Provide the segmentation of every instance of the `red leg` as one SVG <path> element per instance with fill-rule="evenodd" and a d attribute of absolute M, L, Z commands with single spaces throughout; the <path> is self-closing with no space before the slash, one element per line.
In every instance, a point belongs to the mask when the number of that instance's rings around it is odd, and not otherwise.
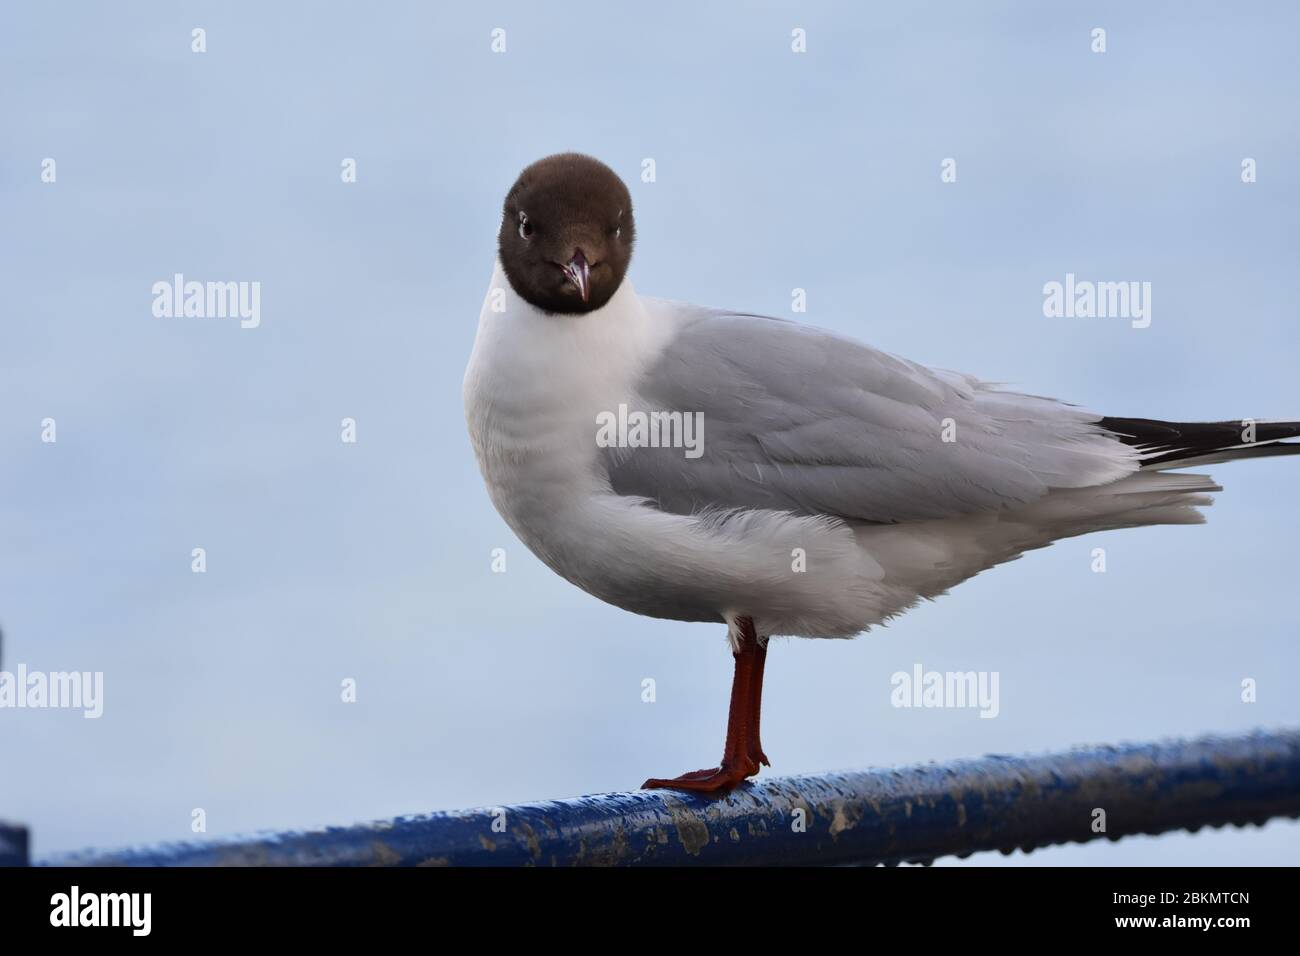
<path fill-rule="evenodd" d="M 644 788 L 667 788 L 703 792 L 716 792 L 730 789 L 759 772 L 760 764 L 770 764 L 762 750 L 759 734 L 761 692 L 766 653 L 766 646 L 760 647 L 751 618 L 741 618 L 737 622 L 741 635 L 740 646 L 734 653 L 735 666 L 724 753 L 719 767 L 688 773 L 673 779 L 652 778 L 643 784 Z"/>
<path fill-rule="evenodd" d="M 760 737 L 761 702 L 767 647 L 766 643 L 759 644 L 755 637 L 755 661 L 751 678 L 751 704 L 752 708 L 750 724 L 752 732 L 749 742 L 749 756 L 755 763 L 770 767 L 770 762 L 762 748 Z"/>

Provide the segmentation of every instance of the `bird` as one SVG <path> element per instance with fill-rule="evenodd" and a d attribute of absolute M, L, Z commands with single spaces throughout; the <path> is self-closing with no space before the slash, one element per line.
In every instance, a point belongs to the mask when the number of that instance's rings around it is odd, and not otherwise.
<path fill-rule="evenodd" d="M 1186 423 L 1101 415 L 1059 400 L 1021 393 L 970 375 L 926 367 L 825 330 L 792 321 L 639 295 L 627 276 L 637 233 L 630 192 L 615 171 L 591 156 L 563 152 L 527 165 L 505 195 L 496 241 L 496 259 L 462 386 L 468 433 L 491 503 L 519 539 L 554 572 L 605 603 L 651 618 L 725 625 L 734 669 L 723 753 L 717 767 L 646 781 L 643 788 L 724 794 L 771 764 L 760 743 L 761 699 L 769 638 L 848 638 L 870 629 L 982 572 L 1066 537 L 1122 528 L 1198 523 L 1218 486 L 1209 476 L 1175 471 L 1186 466 L 1300 453 L 1300 422 L 1233 421 Z"/>

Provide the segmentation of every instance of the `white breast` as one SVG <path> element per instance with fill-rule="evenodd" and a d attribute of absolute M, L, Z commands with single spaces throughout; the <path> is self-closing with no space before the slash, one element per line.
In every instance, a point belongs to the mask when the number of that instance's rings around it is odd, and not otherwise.
<path fill-rule="evenodd" d="M 585 506 L 593 497 L 608 494 L 608 487 L 598 463 L 597 415 L 629 401 L 632 384 L 674 331 L 669 325 L 653 323 L 627 280 L 604 308 L 582 315 L 546 315 L 514 293 L 498 261 L 481 314 L 477 336 L 463 385 L 468 429 L 491 497 L 501 515 L 526 544 L 557 572 L 587 587 L 586 558 L 596 543 L 581 537 L 599 538 L 602 532 Z"/>
<path fill-rule="evenodd" d="M 481 312 L 476 340 L 464 381 L 464 399 L 470 434 L 493 496 L 511 496 L 525 485 L 530 496 L 570 495 L 573 481 L 587 488 L 597 479 L 597 414 L 629 400 L 632 384 L 675 332 L 668 323 L 653 323 L 627 280 L 603 309 L 582 315 L 546 315 L 515 294 L 498 262 Z"/>

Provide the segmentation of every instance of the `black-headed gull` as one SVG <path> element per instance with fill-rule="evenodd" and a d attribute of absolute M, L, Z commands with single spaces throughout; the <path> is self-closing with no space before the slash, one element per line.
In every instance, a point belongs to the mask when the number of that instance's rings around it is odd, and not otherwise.
<path fill-rule="evenodd" d="M 1056 400 L 1010 392 L 970 376 L 925 367 L 824 331 L 781 320 L 642 297 L 626 277 L 636 231 L 630 194 L 613 170 L 587 156 L 562 153 L 525 168 L 505 199 L 495 268 L 463 387 L 469 432 L 493 504 L 520 539 L 554 571 L 590 594 L 629 611 L 658 618 L 726 623 L 736 664 L 725 747 L 720 767 L 644 784 L 698 791 L 728 790 L 767 764 L 758 733 L 766 642 L 770 636 L 850 637 L 1001 562 L 1064 537 L 1110 528 L 1196 523 L 1216 486 L 1209 477 L 1167 472 L 1183 465 L 1300 451 L 1300 445 L 1274 443 L 1300 434 L 1298 423 L 1188 424 L 1104 417 Z"/>

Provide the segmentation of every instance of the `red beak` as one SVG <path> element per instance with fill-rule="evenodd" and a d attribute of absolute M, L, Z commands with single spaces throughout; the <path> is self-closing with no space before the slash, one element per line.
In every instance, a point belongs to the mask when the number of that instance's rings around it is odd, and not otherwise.
<path fill-rule="evenodd" d="M 578 290 L 584 303 L 589 302 L 590 286 L 589 264 L 581 250 L 576 250 L 574 256 L 567 265 L 562 268 L 568 281 L 573 283 Z"/>

